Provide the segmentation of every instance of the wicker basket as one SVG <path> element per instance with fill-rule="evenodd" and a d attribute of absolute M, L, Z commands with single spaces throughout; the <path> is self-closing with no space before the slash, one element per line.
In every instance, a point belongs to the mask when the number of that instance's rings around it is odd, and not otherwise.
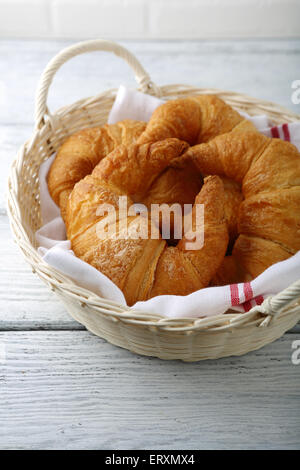
<path fill-rule="evenodd" d="M 167 319 L 159 315 L 136 311 L 100 297 L 91 292 L 76 285 L 69 279 L 43 261 L 36 250 L 35 231 L 41 226 L 38 173 L 40 164 L 58 149 L 66 137 L 78 130 L 90 126 L 105 124 L 117 90 L 109 90 L 96 96 L 81 100 L 50 115 L 46 105 L 48 90 L 56 71 L 69 59 L 79 54 L 94 51 L 104 51 L 111 52 L 124 59 L 134 71 L 139 86 L 139 90 L 166 99 L 172 99 L 190 94 L 216 94 L 238 110 L 242 110 L 252 115 L 264 113 L 269 116 L 275 124 L 300 120 L 300 117 L 276 105 L 236 93 L 211 89 L 202 89 L 181 85 L 156 86 L 134 56 L 124 48 L 112 42 L 100 40 L 94 40 L 76 44 L 64 50 L 51 60 L 42 75 L 36 98 L 35 120 L 36 126 L 32 138 L 21 147 L 11 169 L 8 186 L 8 208 L 13 234 L 26 259 L 39 276 L 57 295 L 61 299 L 69 313 L 89 330 L 112 343 L 140 354 L 159 357 L 165 359 L 180 359 L 186 361 L 195 361 L 233 355 L 240 355 L 259 348 L 275 340 L 296 324 L 300 317 L 300 280 L 276 296 L 267 298 L 262 305 L 252 308 L 249 312 L 241 314 L 230 312 L 226 314 L 213 317 L 194 319 L 185 318 Z"/>

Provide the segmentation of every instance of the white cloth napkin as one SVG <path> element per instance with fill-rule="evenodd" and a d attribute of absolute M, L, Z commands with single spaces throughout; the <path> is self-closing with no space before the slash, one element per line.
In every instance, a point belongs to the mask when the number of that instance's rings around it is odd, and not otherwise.
<path fill-rule="evenodd" d="M 137 302 L 133 307 L 134 309 L 163 315 L 170 318 L 210 316 L 224 313 L 230 308 L 242 312 L 248 311 L 255 305 L 261 304 L 266 296 L 278 293 L 300 278 L 300 251 L 287 260 L 273 265 L 251 282 L 218 287 L 210 287 L 195 292 L 187 296 L 178 296 L 170 295 L 158 296 L 146 301 Z M 66 237 L 65 226 L 60 214 L 60 210 L 49 195 L 47 183 L 47 174 L 55 156 L 53 155 L 41 165 L 39 175 L 41 207 L 41 212 L 44 225 L 36 233 L 36 239 L 39 246 L 38 250 L 45 261 L 66 275 L 79 285 L 103 297 L 117 302 L 122 305 L 127 305 L 122 291 L 113 282 L 100 272 L 75 256 Z M 163 102 L 161 100 L 121 86 L 109 116 L 108 123 L 114 123 L 127 118 L 148 121 L 155 108 Z M 279 137 L 292 142 L 300 149 L 300 123 L 286 124 L 279 126 L 271 126 L 266 116 L 249 117 L 245 115 L 263 134 L 274 137 Z"/>

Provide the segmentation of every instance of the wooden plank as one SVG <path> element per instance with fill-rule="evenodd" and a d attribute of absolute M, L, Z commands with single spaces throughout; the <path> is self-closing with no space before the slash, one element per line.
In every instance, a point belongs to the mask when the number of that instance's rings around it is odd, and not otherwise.
<path fill-rule="evenodd" d="M 292 364 L 291 357 L 293 336 L 289 335 L 260 350 L 241 357 L 194 363 L 170 362 L 136 355 L 113 346 L 85 331 L 70 332 L 0 332 L 0 345 L 6 349 L 6 361 L 3 356 L 0 368 L 1 399 L 0 404 L 0 448 L 5 449 L 179 449 L 300 449 L 300 415 L 299 411 L 300 367 Z"/>
<path fill-rule="evenodd" d="M 178 83 L 189 83 L 196 86 L 226 89 L 242 92 L 261 98 L 277 102 L 299 113 L 299 107 L 291 102 L 291 83 L 298 78 L 300 39 L 287 40 L 269 40 L 175 41 L 121 41 L 122 44 L 134 53 L 157 84 Z M 74 43 L 74 41 L 42 41 L 1 40 L 0 45 L 0 69 L 1 85 L 5 95 L 0 107 L 0 124 L 33 123 L 33 102 L 38 81 L 42 71 L 52 57 L 64 47 Z M 49 109 L 54 111 L 58 107 L 73 102 L 78 99 L 98 93 L 112 87 L 118 87 L 121 83 L 131 86 L 135 86 L 133 74 L 124 62 L 107 53 L 99 54 L 93 53 L 75 58 L 64 66 L 58 73 L 51 88 L 49 98 Z"/>

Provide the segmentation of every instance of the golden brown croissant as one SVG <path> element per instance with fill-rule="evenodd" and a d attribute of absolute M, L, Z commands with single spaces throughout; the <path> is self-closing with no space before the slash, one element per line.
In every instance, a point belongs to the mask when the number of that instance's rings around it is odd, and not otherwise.
<path fill-rule="evenodd" d="M 60 148 L 49 172 L 48 179 L 48 185 L 50 194 L 53 199 L 60 208 L 62 216 L 65 220 L 66 207 L 68 198 L 76 182 L 80 180 L 92 171 L 99 161 L 120 144 L 128 145 L 134 142 L 139 137 L 146 127 L 146 123 L 132 120 L 125 120 L 115 124 L 107 124 L 101 127 L 88 128 L 71 135 Z"/>
<path fill-rule="evenodd" d="M 254 278 L 271 265 L 276 262 L 286 259 L 300 249 L 300 155 L 295 146 L 288 142 L 269 138 L 257 132 L 233 132 L 220 135 L 208 143 L 197 145 L 189 149 L 185 158 L 191 158 L 200 171 L 206 174 L 213 174 L 222 175 L 232 179 L 242 185 L 242 192 L 245 199 L 240 205 L 238 216 L 238 231 L 239 235 L 234 245 L 232 254 L 239 266 L 238 270 L 242 269 L 244 273 L 242 277 Z M 232 260 L 220 268 L 224 271 L 218 274 L 225 282 L 230 282 L 235 273 Z"/>
<path fill-rule="evenodd" d="M 171 100 L 159 106 L 153 113 L 145 131 L 138 139 L 138 143 L 155 142 L 166 138 L 175 137 L 185 141 L 192 145 L 202 142 L 207 142 L 216 136 L 230 131 L 245 120 L 245 126 L 252 126 L 236 111 L 215 95 L 200 95 L 175 100 Z"/>
<path fill-rule="evenodd" d="M 122 289 L 129 306 L 139 300 L 144 300 L 159 294 L 169 294 L 184 295 L 206 286 L 222 261 L 226 251 L 228 240 L 227 226 L 224 216 L 224 192 L 222 180 L 216 176 L 207 178 L 204 185 L 196 199 L 196 203 L 205 205 L 204 220 L 204 245 L 193 250 L 188 246 L 192 229 L 196 234 L 199 227 L 196 223 L 196 205 L 193 209 L 192 225 L 183 238 L 176 247 L 169 246 L 161 237 L 151 237 L 153 222 L 134 213 L 124 215 L 119 206 L 119 196 L 124 195 L 128 196 L 128 207 L 133 201 L 139 202 L 147 198 L 147 194 L 159 176 L 173 159 L 182 155 L 187 148 L 187 144 L 177 139 L 167 139 L 153 144 L 119 146 L 96 166 L 93 172 L 75 185 L 68 202 L 66 222 L 68 236 L 75 254 L 105 274 Z M 126 231 L 126 226 L 130 227 L 130 234 L 140 230 L 141 223 L 146 221 L 147 237 L 134 239 Z M 116 209 L 117 216 L 105 216 L 98 211 L 102 204 L 107 204 Z M 99 224 L 104 223 L 106 230 L 99 238 Z M 109 231 L 113 223 L 116 231 Z"/>

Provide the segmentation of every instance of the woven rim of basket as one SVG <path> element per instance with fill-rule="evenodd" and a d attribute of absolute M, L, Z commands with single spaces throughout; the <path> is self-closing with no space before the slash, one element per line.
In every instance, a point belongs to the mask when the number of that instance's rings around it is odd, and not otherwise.
<path fill-rule="evenodd" d="M 34 272 L 54 291 L 60 296 L 66 296 L 80 304 L 82 308 L 92 308 L 92 315 L 97 312 L 109 316 L 114 320 L 121 319 L 128 323 L 159 327 L 165 330 L 188 331 L 209 329 L 223 330 L 243 325 L 258 324 L 265 327 L 276 312 L 282 309 L 281 316 L 285 316 L 297 309 L 300 295 L 300 281 L 276 296 L 267 298 L 262 305 L 254 307 L 247 313 L 230 312 L 210 317 L 184 318 L 167 318 L 161 315 L 134 310 L 132 307 L 124 306 L 101 297 L 94 293 L 77 285 L 70 279 L 44 261 L 31 241 L 28 232 L 28 228 L 22 221 L 22 215 L 19 200 L 22 196 L 19 183 L 19 173 L 23 163 L 24 155 L 30 153 L 36 137 L 47 136 L 55 125 L 72 112 L 78 112 L 81 108 L 95 107 L 99 100 L 106 99 L 112 103 L 116 94 L 116 88 L 92 97 L 80 100 L 72 104 L 61 108 L 45 120 L 40 128 L 36 130 L 31 139 L 21 147 L 11 167 L 8 183 L 7 203 L 11 226 L 14 238 Z M 251 115 L 264 113 L 276 124 L 299 121 L 300 116 L 276 104 L 247 96 L 243 94 L 215 89 L 205 89 L 184 85 L 171 84 L 160 87 L 155 86 L 155 90 L 149 89 L 149 93 L 154 94 L 163 99 L 171 99 L 192 94 L 215 94 L 239 111 L 244 111 Z M 288 302 L 297 304 L 295 308 L 284 308 Z"/>

